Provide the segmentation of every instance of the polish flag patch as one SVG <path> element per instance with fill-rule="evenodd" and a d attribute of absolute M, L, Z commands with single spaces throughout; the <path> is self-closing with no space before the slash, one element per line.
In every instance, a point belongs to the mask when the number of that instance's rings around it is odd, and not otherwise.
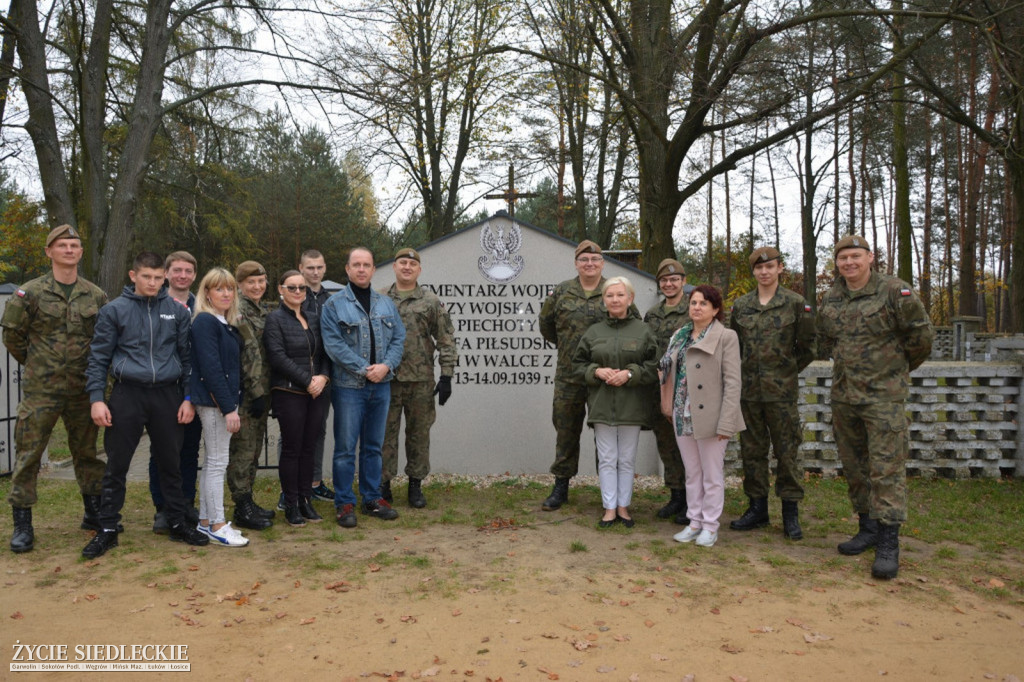
<path fill-rule="evenodd" d="M 23 298 L 28 294 L 24 290 L 19 288 L 16 292 L 16 295 L 22 298 Z"/>
<path fill-rule="evenodd" d="M 900 295 L 903 297 L 908 297 L 912 295 L 911 289 L 907 288 L 901 288 L 900 291 Z"/>

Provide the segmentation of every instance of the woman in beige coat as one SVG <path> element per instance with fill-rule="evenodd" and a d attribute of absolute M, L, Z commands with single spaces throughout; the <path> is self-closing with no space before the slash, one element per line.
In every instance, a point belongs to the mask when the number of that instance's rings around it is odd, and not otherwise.
<path fill-rule="evenodd" d="M 740 407 L 740 358 L 738 337 L 722 323 L 724 318 L 722 295 L 714 286 L 702 285 L 694 288 L 689 301 L 690 320 L 673 337 L 659 366 L 662 383 L 661 396 L 661 412 L 672 422 L 686 472 L 687 515 L 690 520 L 689 526 L 673 537 L 680 542 L 696 541 L 699 546 L 710 547 L 717 541 L 719 521 L 724 505 L 724 454 L 729 439 L 745 428 Z"/>

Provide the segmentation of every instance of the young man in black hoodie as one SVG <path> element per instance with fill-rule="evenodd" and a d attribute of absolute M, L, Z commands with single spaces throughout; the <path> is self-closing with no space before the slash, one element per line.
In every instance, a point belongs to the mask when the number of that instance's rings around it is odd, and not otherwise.
<path fill-rule="evenodd" d="M 153 456 L 157 461 L 170 529 L 170 539 L 194 545 L 207 545 L 210 539 L 186 521 L 179 462 L 184 425 L 192 421 L 194 412 L 189 396 L 184 394 L 190 374 L 190 317 L 187 309 L 172 299 L 163 288 L 165 274 L 163 258 L 152 252 L 142 252 L 135 259 L 129 274 L 132 284 L 125 287 L 121 296 L 101 308 L 97 319 L 86 376 L 93 422 L 104 428 L 104 445 L 108 459 L 103 479 L 99 518 L 101 529 L 82 551 L 84 558 L 95 558 L 118 545 L 117 528 L 125 498 L 127 472 L 144 427 L 150 436 Z M 109 372 L 114 382 L 108 401 L 104 395 Z"/>

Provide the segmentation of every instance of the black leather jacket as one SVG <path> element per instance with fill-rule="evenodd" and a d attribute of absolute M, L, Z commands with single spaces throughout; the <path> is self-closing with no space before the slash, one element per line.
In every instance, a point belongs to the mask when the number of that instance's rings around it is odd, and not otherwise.
<path fill-rule="evenodd" d="M 320 334 L 319 318 L 314 311 L 304 309 L 303 313 L 311 333 L 304 329 L 293 311 L 284 305 L 268 314 L 262 340 L 267 352 L 267 361 L 271 368 L 270 389 L 280 389 L 304 393 L 315 374 L 329 376 L 330 372 Z"/>

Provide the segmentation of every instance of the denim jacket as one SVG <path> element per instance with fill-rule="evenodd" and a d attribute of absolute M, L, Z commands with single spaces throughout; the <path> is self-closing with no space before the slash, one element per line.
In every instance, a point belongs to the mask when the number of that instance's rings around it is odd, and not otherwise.
<path fill-rule="evenodd" d="M 321 332 L 325 349 L 332 362 L 332 382 L 335 387 L 348 388 L 363 388 L 366 383 L 366 370 L 372 364 L 383 363 L 390 369 L 384 381 L 391 381 L 394 377 L 394 371 L 401 362 L 406 333 L 398 312 L 391 299 L 371 289 L 370 316 L 366 314 L 348 285 L 347 285 L 330 297 L 323 307 L 321 322 Z M 370 329 L 372 325 L 377 357 L 370 359 Z"/>

